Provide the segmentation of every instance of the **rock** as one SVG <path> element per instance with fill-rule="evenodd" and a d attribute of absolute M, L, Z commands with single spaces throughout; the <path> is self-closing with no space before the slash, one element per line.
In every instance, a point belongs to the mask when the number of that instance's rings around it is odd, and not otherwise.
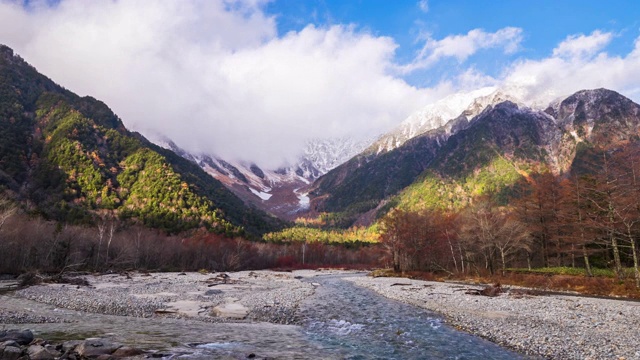
<path fill-rule="evenodd" d="M 11 346 L 7 346 L 1 351 L 0 352 L 0 360 L 17 360 L 22 355 L 22 351 L 19 347 Z"/>
<path fill-rule="evenodd" d="M 213 314 L 218 317 L 226 318 L 239 319 L 243 319 L 248 315 L 249 309 L 242 305 L 238 303 L 228 303 L 214 307 Z"/>
<path fill-rule="evenodd" d="M 172 356 L 172 354 L 166 353 L 153 353 L 149 355 L 151 356 L 149 357 L 154 358 L 161 358 L 168 357 Z"/>
<path fill-rule="evenodd" d="M 79 345 L 84 342 L 81 340 L 72 340 L 68 341 L 65 341 L 62 345 L 62 351 L 65 352 L 71 351 L 73 350 Z"/>
<path fill-rule="evenodd" d="M 0 345 L 0 349 L 2 349 L 9 346 L 14 347 L 18 347 L 19 349 L 20 345 L 18 343 L 13 340 L 9 340 L 2 342 Z"/>
<path fill-rule="evenodd" d="M 26 330 L 22 331 L 14 329 L 4 331 L 0 331 L 0 342 L 8 341 L 10 340 L 14 341 L 20 345 L 27 345 L 32 342 L 34 338 L 33 334 L 30 330 Z"/>
<path fill-rule="evenodd" d="M 101 355 L 110 355 L 122 346 L 121 345 L 102 339 L 94 338 L 90 338 L 82 342 L 75 348 L 75 352 L 82 357 L 95 358 Z"/>
<path fill-rule="evenodd" d="M 112 354 L 114 357 L 130 357 L 137 356 L 145 353 L 144 352 L 143 350 L 126 346 L 123 346 L 119 348 Z"/>
<path fill-rule="evenodd" d="M 56 354 L 51 353 L 51 352 L 41 345 L 32 345 L 28 347 L 27 352 L 31 360 L 54 360 L 56 357 Z M 57 356 L 61 356 L 58 352 Z"/>

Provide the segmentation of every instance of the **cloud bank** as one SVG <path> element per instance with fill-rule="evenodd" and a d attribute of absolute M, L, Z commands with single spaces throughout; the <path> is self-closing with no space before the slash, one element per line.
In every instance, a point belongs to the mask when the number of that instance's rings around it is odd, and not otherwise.
<path fill-rule="evenodd" d="M 56 4 L 34 1 L 28 3 L 0 0 L 0 40 L 58 83 L 81 95 L 90 95 L 107 102 L 129 127 L 145 134 L 164 134 L 189 151 L 212 153 L 228 159 L 250 160 L 270 169 L 295 160 L 308 139 L 352 136 L 359 140 L 380 133 L 398 124 L 412 112 L 454 92 L 472 90 L 486 86 L 507 87 L 527 101 L 543 103 L 584 88 L 609 87 L 635 99 L 640 98 L 640 86 L 634 79 L 640 79 L 640 40 L 626 56 L 610 56 L 605 50 L 615 34 L 596 30 L 590 34 L 570 34 L 544 59 L 519 58 L 497 75 L 490 76 L 477 70 L 471 65 L 433 87 L 423 88 L 409 85 L 405 78 L 418 70 L 424 70 L 445 59 L 454 59 L 462 65 L 482 50 L 510 54 L 517 53 L 522 46 L 524 29 L 508 27 L 493 32 L 477 29 L 436 39 L 430 36 L 423 38 L 424 45 L 409 64 L 398 64 L 395 58 L 396 42 L 392 38 L 373 35 L 349 25 L 318 27 L 310 25 L 298 31 L 277 35 L 277 19 L 263 13 L 265 0 L 161 0 L 155 1 L 117 0 L 63 0 Z"/>
<path fill-rule="evenodd" d="M 415 109 L 446 94 L 450 89 L 417 89 L 389 72 L 396 45 L 392 39 L 356 32 L 353 27 L 339 25 L 323 28 L 309 27 L 277 37 L 275 19 L 262 13 L 260 1 L 203 1 L 63 0 L 57 5 L 33 3 L 27 7 L 11 2 L 0 2 L 0 38 L 41 71 L 74 92 L 99 98 L 112 107 L 128 127 L 144 132 L 164 134 L 186 149 L 217 154 L 225 158 L 248 159 L 267 167 L 275 167 L 295 158 L 310 138 L 335 137 L 353 135 L 367 137 L 388 129 Z"/>
<path fill-rule="evenodd" d="M 637 102 L 640 100 L 640 85 L 636 79 L 640 79 L 640 38 L 636 39 L 633 47 L 629 53 L 623 56 L 612 56 L 603 50 L 614 35 L 596 30 L 589 35 L 579 34 L 569 36 L 556 47 L 550 56 L 539 60 L 531 60 L 525 59 L 517 61 L 504 71 L 500 78 L 492 80 L 506 88 L 517 92 L 522 99 L 535 105 L 545 105 L 549 102 L 559 97 L 569 95 L 581 89 L 608 88 L 619 92 Z"/>

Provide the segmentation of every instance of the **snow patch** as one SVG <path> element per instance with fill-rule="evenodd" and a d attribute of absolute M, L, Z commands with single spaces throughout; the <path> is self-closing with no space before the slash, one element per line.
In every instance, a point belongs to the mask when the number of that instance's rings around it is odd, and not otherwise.
<path fill-rule="evenodd" d="M 269 194 L 264 192 L 258 191 L 252 188 L 249 188 L 252 193 L 260 198 L 264 201 L 265 201 L 269 200 L 272 196 L 272 194 Z"/>
<path fill-rule="evenodd" d="M 296 195 L 299 201 L 299 205 L 301 209 L 308 209 L 310 206 L 310 199 L 308 195 L 308 193 L 298 193 L 298 189 L 294 190 L 294 192 Z"/>

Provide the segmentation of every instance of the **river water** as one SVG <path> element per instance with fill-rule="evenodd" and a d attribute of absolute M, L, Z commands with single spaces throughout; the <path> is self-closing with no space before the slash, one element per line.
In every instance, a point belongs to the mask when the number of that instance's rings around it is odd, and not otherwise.
<path fill-rule="evenodd" d="M 317 283 L 316 293 L 301 304 L 300 311 L 303 322 L 302 326 L 236 323 L 221 324 L 189 320 L 158 317 L 150 318 L 135 318 L 83 313 L 64 309 L 55 309 L 50 306 L 9 296 L 0 296 L 0 307 L 11 310 L 27 308 L 35 313 L 58 317 L 72 322 L 65 324 L 32 324 L 19 326 L 33 329 L 37 336 L 49 339 L 100 337 L 147 349 L 158 349 L 173 359 L 243 359 L 253 354 L 257 358 L 296 359 L 524 359 L 525 357 L 484 340 L 456 330 L 446 324 L 439 315 L 416 307 L 385 298 L 367 289 L 360 288 L 342 278 L 350 275 L 321 275 L 305 281 Z"/>
<path fill-rule="evenodd" d="M 310 340 L 320 345 L 323 350 L 331 352 L 341 359 L 524 359 L 518 354 L 502 348 L 490 342 L 456 330 L 444 323 L 443 318 L 435 313 L 383 297 L 370 290 L 358 287 L 347 281 L 341 279 L 344 275 L 317 277 L 312 280 L 320 283 L 315 295 L 304 303 L 301 310 L 305 320 L 304 330 Z"/>

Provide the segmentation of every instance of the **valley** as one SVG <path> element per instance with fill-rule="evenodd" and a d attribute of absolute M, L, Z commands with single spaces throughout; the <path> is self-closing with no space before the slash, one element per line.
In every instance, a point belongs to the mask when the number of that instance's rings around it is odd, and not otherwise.
<path fill-rule="evenodd" d="M 467 38 L 475 48 L 504 47 L 504 53 L 517 52 L 524 35 L 513 26 L 490 34 L 481 29 L 439 40 L 424 32 L 424 46 L 408 64 L 391 61 L 396 44 L 393 39 L 352 25 L 309 25 L 303 29 L 276 28 L 280 16 L 262 17 L 270 4 L 221 1 L 198 5 L 220 7 L 190 33 L 197 34 L 229 13 L 242 15 L 228 24 L 255 22 L 273 28 L 252 35 L 235 29 L 231 47 L 214 32 L 192 49 L 174 47 L 133 52 L 141 57 L 160 56 L 151 83 L 137 77 L 149 64 L 94 59 L 96 69 L 71 71 L 75 93 L 44 74 L 7 45 L 0 45 L 0 283 L 0 339 L 15 327 L 32 340 L 22 344 L 0 341 L 0 359 L 92 358 L 84 351 L 91 346 L 112 349 L 104 358 L 309 358 L 632 359 L 639 358 L 636 302 L 640 297 L 640 112 L 637 87 L 619 84 L 625 76 L 609 76 L 607 81 L 568 81 L 558 74 L 538 77 L 511 74 L 539 60 L 516 60 L 501 74 L 483 74 L 486 62 L 447 80 L 446 75 L 410 82 L 405 78 L 415 71 L 427 73 L 444 57 L 463 64 L 471 54 L 457 53 L 446 45 Z M 618 60 L 613 68 L 632 74 L 640 52 L 639 40 L 625 57 L 599 52 L 615 35 L 597 30 L 590 35 L 570 35 L 554 49 L 548 64 Z M 95 98 L 77 81 L 97 75 L 113 78 L 101 83 L 110 104 Z M 74 4 L 63 0 L 58 4 L 16 4 L 12 11 L 29 10 L 20 20 L 46 9 L 63 11 Z M 274 68 L 275 63 L 303 58 L 302 65 Z M 272 57 L 280 48 L 308 54 Z M 434 67 L 444 75 L 458 68 L 450 64 Z M 129 44 L 164 36 L 160 30 Z M 106 59 L 118 51 L 96 51 Z M 294 42 L 301 35 L 314 46 Z M 294 81 L 280 81 L 291 70 Z M 430 3 L 418 2 L 425 15 Z M 115 355 L 120 348 L 137 354 Z M 121 43 L 121 37 L 100 43 Z M 125 68 L 127 76 L 112 75 Z M 502 44 L 503 35 L 515 44 Z M 309 66 L 327 61 L 320 69 Z M 118 0 L 103 6 L 121 6 Z"/>

